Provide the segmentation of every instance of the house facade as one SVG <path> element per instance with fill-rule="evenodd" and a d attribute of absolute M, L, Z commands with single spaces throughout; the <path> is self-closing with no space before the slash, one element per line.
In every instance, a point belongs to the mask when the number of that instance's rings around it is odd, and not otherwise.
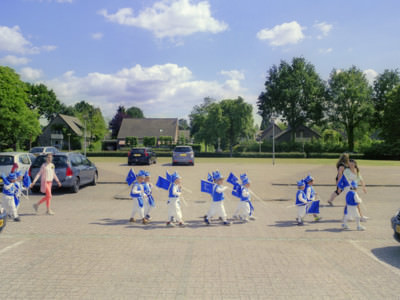
<path fill-rule="evenodd" d="M 125 137 L 132 137 L 134 136 L 138 138 L 139 144 L 143 142 L 143 137 L 155 137 L 158 139 L 162 136 L 168 136 L 172 137 L 172 143 L 177 143 L 179 135 L 178 136 L 179 130 L 178 118 L 145 118 L 141 119 L 131 118 L 123 118 L 120 129 L 117 138 L 118 142 L 118 146 L 125 146 Z"/>
<path fill-rule="evenodd" d="M 295 142 L 310 142 L 313 138 L 318 139 L 322 137 L 316 132 L 307 126 L 301 125 L 295 130 Z M 293 131 L 293 129 L 292 128 L 288 128 L 277 135 L 275 137 L 275 142 L 290 142 L 291 140 L 291 135 Z"/>
<path fill-rule="evenodd" d="M 78 118 L 61 114 L 58 114 L 43 130 L 42 134 L 39 137 L 39 144 L 42 146 L 53 146 L 59 149 L 76 149 L 81 147 L 78 144 L 80 139 L 83 135 L 84 126 Z"/>
<path fill-rule="evenodd" d="M 271 122 L 267 128 L 259 133 L 256 139 L 258 141 L 272 141 L 274 135 L 275 139 L 276 137 L 276 136 L 282 132 L 282 129 L 273 122 Z"/>

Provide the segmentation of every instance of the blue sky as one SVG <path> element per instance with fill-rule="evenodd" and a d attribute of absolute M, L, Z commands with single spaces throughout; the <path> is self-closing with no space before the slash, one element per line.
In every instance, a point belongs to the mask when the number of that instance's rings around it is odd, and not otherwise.
<path fill-rule="evenodd" d="M 400 42 L 398 37 L 400 1 L 370 1 L 366 0 L 336 1 L 287 0 L 283 1 L 253 0 L 64 0 L 1 0 L 0 5 L 0 65 L 6 65 L 15 69 L 24 81 L 44 83 L 55 91 L 60 100 L 67 104 L 85 100 L 101 108 L 107 118 L 113 117 L 118 105 L 136 106 L 142 109 L 146 117 L 187 117 L 194 105 L 199 104 L 208 96 L 218 100 L 240 96 L 254 106 L 263 87 L 268 68 L 282 60 L 290 60 L 295 56 L 303 56 L 314 65 L 323 79 L 327 80 L 332 69 L 345 69 L 355 65 L 364 71 L 369 81 L 386 69 L 394 69 L 400 66 Z"/>

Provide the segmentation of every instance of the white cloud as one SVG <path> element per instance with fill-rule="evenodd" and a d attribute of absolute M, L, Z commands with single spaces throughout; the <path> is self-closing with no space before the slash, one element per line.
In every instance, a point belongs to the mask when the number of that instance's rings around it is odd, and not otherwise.
<path fill-rule="evenodd" d="M 221 74 L 230 77 L 231 79 L 238 80 L 244 80 L 245 78 L 243 72 L 237 70 L 233 70 L 227 71 L 223 70 L 219 73 Z"/>
<path fill-rule="evenodd" d="M 109 21 L 123 25 L 139 27 L 152 31 L 157 38 L 187 36 L 199 32 L 205 32 L 218 33 L 228 29 L 228 25 L 211 17 L 210 4 L 206 1 L 202 1 L 196 4 L 191 4 L 191 0 L 178 0 L 172 1 L 162 0 L 141 11 L 135 17 L 132 8 L 124 8 L 120 9 L 114 14 L 109 14 L 106 10 L 102 10 L 98 13 L 102 15 Z"/>
<path fill-rule="evenodd" d="M 321 54 L 328 54 L 332 52 L 334 50 L 331 48 L 322 48 L 318 49 L 318 52 Z"/>
<path fill-rule="evenodd" d="M 333 27 L 333 25 L 325 22 L 321 22 L 319 23 L 315 23 L 313 27 L 320 31 L 320 35 L 317 36 L 318 39 L 322 39 L 322 38 L 327 36 Z"/>
<path fill-rule="evenodd" d="M 66 72 L 62 77 L 47 81 L 46 85 L 53 89 L 57 95 L 64 103 L 72 104 L 82 99 L 86 100 L 101 108 L 104 114 L 109 118 L 114 115 L 119 104 L 126 107 L 137 106 L 143 110 L 146 116 L 157 117 L 184 117 L 192 111 L 193 106 L 202 102 L 203 98 L 209 96 L 216 99 L 235 98 L 240 95 L 246 99 L 246 90 L 241 86 L 240 81 L 244 77 L 237 71 L 223 71 L 225 75 L 229 76 L 228 80 L 222 82 L 198 80 L 194 79 L 191 71 L 186 67 L 182 67 L 175 64 L 166 64 L 147 67 L 139 65 L 130 68 L 126 68 L 112 74 L 98 73 L 99 72 L 90 73 L 83 77 L 76 76 L 73 71 Z"/>
<path fill-rule="evenodd" d="M 366 69 L 368 70 L 364 70 L 363 73 L 368 81 L 370 85 L 372 85 L 374 81 L 379 74 L 375 70 L 371 69 Z"/>
<path fill-rule="evenodd" d="M 13 65 L 11 66 L 23 65 L 27 64 L 30 60 L 28 58 L 24 57 L 19 57 L 11 55 L 8 55 L 0 59 L 0 64 L 5 65 Z"/>
<path fill-rule="evenodd" d="M 103 33 L 99 32 L 95 33 L 94 33 L 91 35 L 92 39 L 97 40 L 101 40 L 103 37 Z"/>
<path fill-rule="evenodd" d="M 24 37 L 20 30 L 19 26 L 10 27 L 4 26 L 0 26 L 0 51 L 15 53 L 20 54 L 37 54 L 43 51 L 52 51 L 56 49 L 56 46 L 52 45 L 47 45 L 39 47 L 35 46 Z"/>
<path fill-rule="evenodd" d="M 289 44 L 296 44 L 301 41 L 304 37 L 302 30 L 303 28 L 296 21 L 292 21 L 292 22 L 274 26 L 271 30 L 267 28 L 263 29 L 257 33 L 257 38 L 261 40 L 269 40 L 270 45 L 275 46 L 281 46 Z"/>
<path fill-rule="evenodd" d="M 39 79 L 43 76 L 43 71 L 39 69 L 35 69 L 28 67 L 24 67 L 26 68 L 22 68 L 19 73 L 20 73 L 22 80 L 27 81 L 35 81 Z"/>

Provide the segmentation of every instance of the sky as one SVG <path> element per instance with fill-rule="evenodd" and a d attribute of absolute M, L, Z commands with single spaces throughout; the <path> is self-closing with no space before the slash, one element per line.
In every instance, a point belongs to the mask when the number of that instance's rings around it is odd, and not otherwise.
<path fill-rule="evenodd" d="M 252 104 L 256 122 L 261 122 L 257 114 L 257 97 L 263 90 L 268 70 L 282 60 L 290 62 L 293 57 L 301 56 L 314 65 L 323 80 L 327 80 L 333 69 L 347 69 L 354 65 L 363 71 L 370 82 L 386 69 L 400 68 L 400 39 L 398 33 L 400 26 L 400 1 L 394 0 L 338 0 L 332 1 L 312 0 L 112 0 L 0 0 L 0 65 L 12 67 L 27 82 L 42 83 L 54 90 L 60 100 L 68 105 L 84 100 L 101 109 L 107 120 L 115 114 L 119 105 L 140 107 L 146 117 L 168 117 L 187 118 L 194 106 L 202 103 L 205 96 L 219 100 L 243 97 L 245 101 Z"/>

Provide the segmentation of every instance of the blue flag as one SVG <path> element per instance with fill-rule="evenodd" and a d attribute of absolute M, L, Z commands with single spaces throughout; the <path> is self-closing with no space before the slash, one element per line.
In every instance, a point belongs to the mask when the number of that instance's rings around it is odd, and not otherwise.
<path fill-rule="evenodd" d="M 213 178 L 211 174 L 209 172 L 207 178 L 207 179 L 209 182 L 213 182 Z"/>
<path fill-rule="evenodd" d="M 308 207 L 307 212 L 309 214 L 318 214 L 320 213 L 319 210 L 320 201 L 319 200 L 311 202 L 310 206 Z"/>
<path fill-rule="evenodd" d="M 127 176 L 126 179 L 127 184 L 130 185 L 136 180 L 136 176 L 132 169 L 129 170 L 131 171 L 129 171 Z"/>
<path fill-rule="evenodd" d="M 23 177 L 23 178 L 22 182 L 24 187 L 27 188 L 29 188 L 31 184 L 31 179 L 29 175 L 28 176 L 28 171 L 26 171 Z"/>
<path fill-rule="evenodd" d="M 170 185 L 170 181 L 161 177 L 162 176 L 159 176 L 157 181 L 156 186 L 163 189 L 168 190 Z"/>
<path fill-rule="evenodd" d="M 228 182 L 235 186 L 237 184 L 238 178 L 231 172 L 228 177 L 227 179 L 227 183 Z"/>
<path fill-rule="evenodd" d="M 232 195 L 236 197 L 241 198 L 242 190 L 242 188 L 240 184 L 235 184 L 232 191 Z"/>
<path fill-rule="evenodd" d="M 170 182 L 172 181 L 172 175 L 167 172 L 166 173 L 166 181 L 167 179 L 169 183 Z"/>
<path fill-rule="evenodd" d="M 345 175 L 343 174 L 337 185 L 338 188 L 342 190 L 343 190 L 347 187 L 351 185 L 350 184 L 347 179 Z"/>
<path fill-rule="evenodd" d="M 213 190 L 213 188 L 214 184 L 207 181 L 201 180 L 201 192 L 206 192 L 204 193 L 212 194 Z"/>

